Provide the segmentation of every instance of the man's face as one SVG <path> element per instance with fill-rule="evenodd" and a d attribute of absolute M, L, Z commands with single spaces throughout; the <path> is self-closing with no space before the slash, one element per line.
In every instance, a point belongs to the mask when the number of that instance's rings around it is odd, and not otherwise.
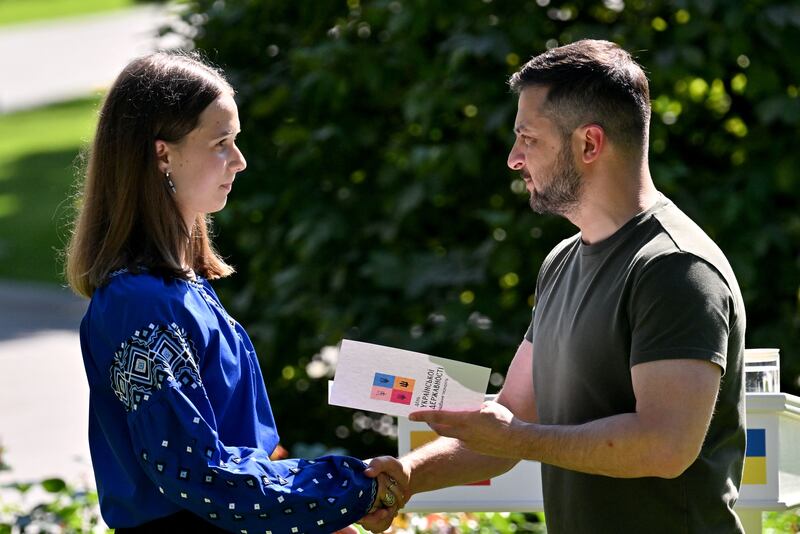
<path fill-rule="evenodd" d="M 581 174 L 575 164 L 569 139 L 564 139 L 558 127 L 547 117 L 541 111 L 547 95 L 547 88 L 535 86 L 524 89 L 520 94 L 514 130 L 517 137 L 508 158 L 507 164 L 513 170 L 518 171 L 525 182 L 530 195 L 530 207 L 538 213 L 550 213 L 565 216 L 576 208 L 580 199 L 582 184 Z"/>

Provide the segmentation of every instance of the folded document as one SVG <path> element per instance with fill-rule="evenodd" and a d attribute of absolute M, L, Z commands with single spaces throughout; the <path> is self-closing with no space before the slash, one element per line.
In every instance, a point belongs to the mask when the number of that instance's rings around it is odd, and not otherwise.
<path fill-rule="evenodd" d="M 336 372 L 329 398 L 329 404 L 400 416 L 406 416 L 413 411 L 426 410 L 443 410 L 466 411 L 479 409 L 484 399 L 490 372 L 489 368 L 415 352 L 345 339 L 341 343 Z"/>

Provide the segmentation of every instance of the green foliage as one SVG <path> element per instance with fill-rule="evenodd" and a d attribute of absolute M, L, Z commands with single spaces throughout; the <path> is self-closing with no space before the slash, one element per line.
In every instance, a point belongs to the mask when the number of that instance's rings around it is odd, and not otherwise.
<path fill-rule="evenodd" d="M 391 532 L 399 534 L 471 534 L 475 533 L 484 534 L 503 534 L 516 533 L 537 534 L 546 532 L 543 513 L 491 513 L 462 513 L 438 514 L 399 514 L 393 523 Z M 359 527 L 362 533 L 366 532 L 363 528 Z"/>
<path fill-rule="evenodd" d="M 361 455 L 388 451 L 393 446 L 365 428 L 362 415 L 327 407 L 325 382 L 305 369 L 322 347 L 335 344 L 344 336 L 483 364 L 503 373 L 528 324 L 537 269 L 551 247 L 575 231 L 566 221 L 532 214 L 520 180 L 505 167 L 516 103 L 504 81 L 529 57 L 555 45 L 587 37 L 612 39 L 633 52 L 649 72 L 654 110 L 651 138 L 651 167 L 657 186 L 700 224 L 726 251 L 744 292 L 748 313 L 748 346 L 779 346 L 783 353 L 783 390 L 797 392 L 800 367 L 798 247 L 800 235 L 797 129 L 800 118 L 800 59 L 793 44 L 800 24 L 800 7 L 789 1 L 716 2 L 704 0 L 601 2 L 526 2 L 388 0 L 335 2 L 194 0 L 186 17 L 197 29 L 196 45 L 226 69 L 239 93 L 243 149 L 250 166 L 237 181 L 227 209 L 218 216 L 218 243 L 241 273 L 221 284 L 226 302 L 248 328 L 257 346 L 284 443 L 289 446 L 312 437 Z"/>
<path fill-rule="evenodd" d="M 762 521 L 764 534 L 776 534 L 795 533 L 800 532 L 800 515 L 796 509 L 783 512 L 764 512 Z"/>
<path fill-rule="evenodd" d="M 80 490 L 69 485 L 61 479 L 55 478 L 35 483 L 14 483 L 3 488 L 4 495 L 16 495 L 6 503 L 0 498 L 0 533 L 25 532 L 94 533 L 107 532 L 100 520 L 97 492 Z M 33 499 L 38 502 L 34 505 L 28 504 Z M 30 494 L 37 494 L 32 498 Z"/>

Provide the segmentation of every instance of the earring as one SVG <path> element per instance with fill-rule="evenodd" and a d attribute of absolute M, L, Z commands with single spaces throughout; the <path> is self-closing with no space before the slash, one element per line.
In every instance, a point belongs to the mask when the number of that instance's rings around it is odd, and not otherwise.
<path fill-rule="evenodd" d="M 174 184 L 170 178 L 170 173 L 168 170 L 165 174 L 168 186 L 169 186 L 173 194 L 177 193 L 176 192 L 176 189 L 174 185 Z"/>

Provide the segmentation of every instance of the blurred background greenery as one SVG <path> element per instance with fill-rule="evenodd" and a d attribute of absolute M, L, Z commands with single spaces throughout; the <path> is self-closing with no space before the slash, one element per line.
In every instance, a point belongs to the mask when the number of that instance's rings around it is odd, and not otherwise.
<path fill-rule="evenodd" d="M 653 104 L 650 161 L 656 185 L 706 230 L 726 253 L 739 279 L 748 311 L 747 347 L 780 347 L 783 391 L 800 394 L 800 240 L 798 124 L 800 120 L 800 56 L 796 53 L 800 8 L 794 1 L 649 0 L 560 1 L 426 1 L 192 0 L 184 2 L 186 26 L 164 30 L 189 32 L 198 48 L 226 71 L 237 91 L 243 130 L 239 143 L 250 165 L 237 181 L 227 208 L 216 217 L 218 247 L 238 269 L 238 274 L 216 284 L 229 310 L 248 328 L 259 354 L 284 446 L 297 457 L 336 449 L 366 457 L 396 450 L 394 421 L 378 415 L 328 407 L 325 393 L 335 365 L 335 346 L 343 337 L 402 347 L 492 367 L 491 391 L 500 388 L 506 367 L 529 322 L 537 269 L 549 249 L 576 229 L 563 220 L 531 213 L 522 181 L 505 167 L 516 103 L 504 81 L 533 54 L 585 37 L 611 39 L 633 53 L 649 74 Z M 55 252 L 66 240 L 77 154 L 90 137 L 98 100 L 88 99 L 0 117 L 0 277 L 61 283 Z"/>
<path fill-rule="evenodd" d="M 0 4 L 0 26 L 4 26 L 22 23 L 56 19 L 109 12 L 134 5 L 136 0 L 19 0 L 3 0 Z"/>
<path fill-rule="evenodd" d="M 140 4 L 164 4 L 169 0 L 1 0 L 0 5 L 0 26 L 8 26 L 22 23 L 58 20 L 75 17 L 109 13 Z"/>
<path fill-rule="evenodd" d="M 186 18 L 196 28 L 195 44 L 226 70 L 237 90 L 243 131 L 240 144 L 250 164 L 238 181 L 227 208 L 217 216 L 219 246 L 240 272 L 219 285 L 227 303 L 256 340 L 284 442 L 290 448 L 309 439 L 308 429 L 327 444 L 366 456 L 392 447 L 390 425 L 375 416 L 330 409 L 325 402 L 328 359 L 322 349 L 346 337 L 416 350 L 491 366 L 495 391 L 529 321 L 537 269 L 548 250 L 576 230 L 564 220 L 532 214 L 521 179 L 505 167 L 516 104 L 504 81 L 531 56 L 557 45 L 585 37 L 611 39 L 632 52 L 649 73 L 653 106 L 650 160 L 655 183 L 713 237 L 730 259 L 744 293 L 748 314 L 747 346 L 778 346 L 782 352 L 782 390 L 797 393 L 800 370 L 800 269 L 800 227 L 797 132 L 800 115 L 800 59 L 792 43 L 800 27 L 800 9 L 795 2 L 632 1 L 628 2 L 469 1 L 455 5 L 445 1 L 235 2 L 195 0 Z M 302 406 L 303 424 L 291 425 L 298 408 Z"/>

